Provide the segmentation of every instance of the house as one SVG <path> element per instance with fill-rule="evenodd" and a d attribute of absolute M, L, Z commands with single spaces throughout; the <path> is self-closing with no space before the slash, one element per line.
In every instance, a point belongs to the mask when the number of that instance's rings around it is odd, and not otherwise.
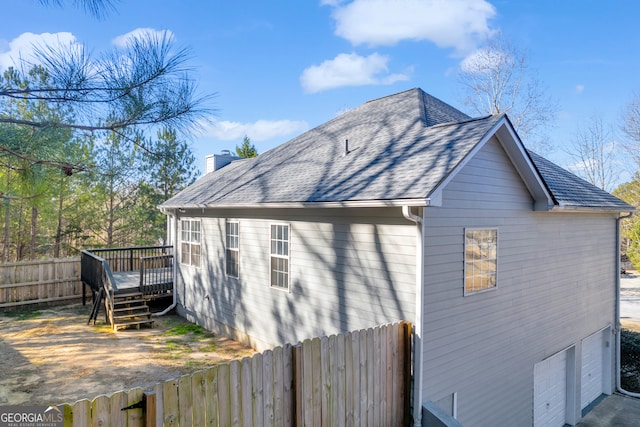
<path fill-rule="evenodd" d="M 414 323 L 414 418 L 419 426 L 422 403 L 431 402 L 466 426 L 527 425 L 561 426 L 579 421 L 583 409 L 600 395 L 614 391 L 615 335 L 617 331 L 618 221 L 634 208 L 524 148 L 507 115 L 472 118 L 417 88 L 365 103 L 253 159 L 236 161 L 204 177 L 160 206 L 171 219 L 170 233 L 179 259 L 176 288 L 179 314 L 210 329 L 224 332 L 259 349 L 312 337 L 358 329 L 404 319 Z"/>

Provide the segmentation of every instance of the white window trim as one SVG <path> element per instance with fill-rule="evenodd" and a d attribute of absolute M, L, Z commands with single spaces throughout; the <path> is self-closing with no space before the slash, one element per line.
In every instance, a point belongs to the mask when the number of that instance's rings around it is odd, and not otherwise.
<path fill-rule="evenodd" d="M 291 238 L 292 228 L 290 223 L 269 223 L 269 264 L 269 287 L 274 290 L 289 293 L 291 292 Z M 271 252 L 272 236 L 271 232 L 272 226 L 286 226 L 288 229 L 288 240 L 287 238 L 288 248 L 287 255 L 286 257 L 281 255 L 273 254 Z M 287 275 L 288 279 L 286 288 L 272 285 L 272 276 L 271 261 L 273 257 L 287 260 L 287 264 L 288 268 Z"/>
<path fill-rule="evenodd" d="M 202 243 L 203 231 L 201 219 L 197 218 L 180 218 L 179 236 L 180 248 L 180 256 L 179 263 L 184 266 L 187 266 L 195 268 L 201 268 L 203 255 L 202 252 Z M 182 244 L 187 242 L 190 246 L 193 245 L 197 245 L 190 240 L 186 241 L 183 238 L 183 221 L 188 221 L 190 224 L 195 222 L 199 223 L 200 227 L 200 241 L 196 244 L 201 248 L 200 249 L 200 260 L 199 265 L 195 265 L 191 263 L 191 251 L 189 254 L 189 262 L 187 263 L 183 262 L 183 255 Z M 191 225 L 188 233 L 191 234 Z"/>
<path fill-rule="evenodd" d="M 494 291 L 498 288 L 499 280 L 499 239 L 499 227 L 489 227 L 468 227 L 464 228 L 463 241 L 463 296 L 477 295 L 482 293 Z M 467 231 L 477 231 L 480 230 L 495 230 L 496 234 L 496 282 L 495 286 L 489 288 L 473 291 L 467 291 L 466 280 L 467 266 L 466 251 L 467 247 L 466 240 Z"/>
<path fill-rule="evenodd" d="M 231 219 L 227 219 L 225 222 L 225 275 L 230 278 L 236 279 L 240 279 L 240 260 L 239 256 L 240 242 L 240 224 L 239 220 Z M 238 244 L 236 248 L 229 248 L 227 239 L 229 235 L 228 236 L 227 229 L 227 224 L 231 224 L 229 223 L 233 223 L 237 224 L 237 234 Z M 237 269 L 238 273 L 237 276 L 230 275 L 227 270 L 228 260 L 228 251 L 234 251 L 238 254 L 237 258 L 238 262 Z"/>

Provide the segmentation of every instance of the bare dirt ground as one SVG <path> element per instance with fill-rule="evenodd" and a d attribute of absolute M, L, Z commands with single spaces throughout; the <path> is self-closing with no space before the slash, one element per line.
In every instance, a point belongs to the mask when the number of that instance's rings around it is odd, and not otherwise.
<path fill-rule="evenodd" d="M 157 317 L 154 328 L 130 329 L 113 332 L 109 326 L 102 323 L 87 325 L 90 306 L 74 305 L 14 312 L 0 312 L 0 405 L 18 404 L 23 405 L 48 405 L 73 402 L 136 387 L 149 388 L 158 383 L 211 366 L 224 361 L 252 355 L 254 351 L 234 341 L 213 335 L 175 315 Z"/>

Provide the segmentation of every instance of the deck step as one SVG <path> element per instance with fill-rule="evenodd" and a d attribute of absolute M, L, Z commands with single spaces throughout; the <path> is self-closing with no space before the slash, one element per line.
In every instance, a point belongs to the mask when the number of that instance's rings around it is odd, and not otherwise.
<path fill-rule="evenodd" d="M 133 304 L 139 304 L 143 303 L 146 304 L 146 300 L 144 299 L 133 299 L 121 300 L 117 299 L 113 301 L 114 306 L 118 305 Z"/>
<path fill-rule="evenodd" d="M 134 326 L 139 329 L 141 326 L 148 325 L 151 327 L 153 327 L 154 320 L 150 319 L 136 320 L 132 320 L 116 323 L 114 323 L 114 330 L 117 330 L 116 331 L 121 328 L 126 328 Z"/>
<path fill-rule="evenodd" d="M 114 317 L 113 315 L 114 320 L 123 319 L 128 319 L 133 320 L 136 318 L 144 318 L 142 317 L 150 318 L 152 313 L 148 310 L 140 310 L 135 313 L 114 313 Z"/>
<path fill-rule="evenodd" d="M 113 322 L 113 329 L 116 330 L 134 327 L 139 328 L 146 325 L 153 327 L 154 320 L 151 319 L 152 315 L 146 300 L 141 292 L 130 292 L 126 293 L 120 293 L 114 296 L 112 316 Z"/>
<path fill-rule="evenodd" d="M 128 312 L 135 312 L 142 311 L 144 312 L 149 310 L 149 308 L 146 304 L 144 305 L 138 305 L 131 307 L 124 307 L 114 308 L 113 312 L 115 313 L 113 314 L 120 314 Z"/>

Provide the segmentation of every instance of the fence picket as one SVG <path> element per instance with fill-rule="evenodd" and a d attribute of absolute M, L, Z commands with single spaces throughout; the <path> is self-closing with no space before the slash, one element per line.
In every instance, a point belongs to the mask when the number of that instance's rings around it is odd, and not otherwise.
<path fill-rule="evenodd" d="M 192 377 L 188 375 L 184 375 L 179 378 L 178 383 L 179 420 L 179 426 L 193 426 L 193 408 L 192 404 L 193 400 L 192 391 Z"/>
<path fill-rule="evenodd" d="M 218 408 L 219 412 L 219 426 L 231 426 L 231 410 L 230 387 L 230 367 L 229 363 L 225 363 L 218 366 L 218 394 L 219 404 Z"/>
<path fill-rule="evenodd" d="M 251 369 L 252 381 L 252 416 L 254 420 L 260 420 L 264 419 L 264 405 L 263 382 L 263 363 L 261 354 L 255 354 L 252 359 Z"/>
<path fill-rule="evenodd" d="M 245 356 L 240 362 L 240 385 L 241 401 L 242 425 L 245 427 L 251 427 L 254 425 L 253 412 L 252 382 L 251 359 Z"/>
<path fill-rule="evenodd" d="M 270 349 L 263 353 L 262 358 L 263 386 L 264 391 L 263 426 L 274 426 L 273 388 L 273 353 Z"/>
<path fill-rule="evenodd" d="M 144 416 L 142 407 L 137 407 L 139 408 L 129 409 L 126 411 L 127 415 L 127 427 L 144 427 Z M 135 405 L 140 403 L 143 399 L 144 392 L 142 388 L 135 388 L 127 391 L 127 406 Z"/>
<path fill-rule="evenodd" d="M 178 380 L 170 380 L 163 383 L 162 395 L 163 409 L 163 426 L 179 426 L 179 415 L 178 384 Z"/>
<path fill-rule="evenodd" d="M 283 361 L 283 347 L 277 347 L 273 349 L 273 388 L 272 390 L 273 396 L 274 426 L 284 426 L 284 410 L 283 406 L 284 398 L 284 384 Z"/>
<path fill-rule="evenodd" d="M 126 395 L 123 391 L 119 391 L 109 396 L 110 404 L 110 419 L 112 427 L 126 427 L 127 425 L 126 412 L 121 409 L 127 406 Z"/>
<path fill-rule="evenodd" d="M 192 390 L 191 394 L 192 396 L 192 406 L 193 426 L 205 426 L 206 408 L 206 403 L 205 399 L 206 395 L 205 388 L 205 382 L 204 371 L 197 371 L 192 376 L 191 384 Z"/>
<path fill-rule="evenodd" d="M 91 412 L 91 402 L 85 398 L 74 403 L 73 408 L 73 427 L 86 427 L 92 425 Z"/>
<path fill-rule="evenodd" d="M 218 367 L 214 366 L 206 370 L 204 375 L 205 391 L 206 411 L 205 425 L 209 427 L 219 427 L 218 416 Z"/>
<path fill-rule="evenodd" d="M 236 427 L 241 426 L 242 420 L 241 406 L 242 404 L 242 397 L 240 387 L 241 378 L 240 377 L 240 366 L 237 360 L 229 361 L 230 371 L 229 383 L 230 391 L 231 426 Z"/>
<path fill-rule="evenodd" d="M 110 399 L 106 396 L 102 395 L 97 397 L 93 400 L 91 405 L 92 417 L 92 426 L 97 427 L 105 427 L 110 425 L 109 421 L 110 417 Z"/>

